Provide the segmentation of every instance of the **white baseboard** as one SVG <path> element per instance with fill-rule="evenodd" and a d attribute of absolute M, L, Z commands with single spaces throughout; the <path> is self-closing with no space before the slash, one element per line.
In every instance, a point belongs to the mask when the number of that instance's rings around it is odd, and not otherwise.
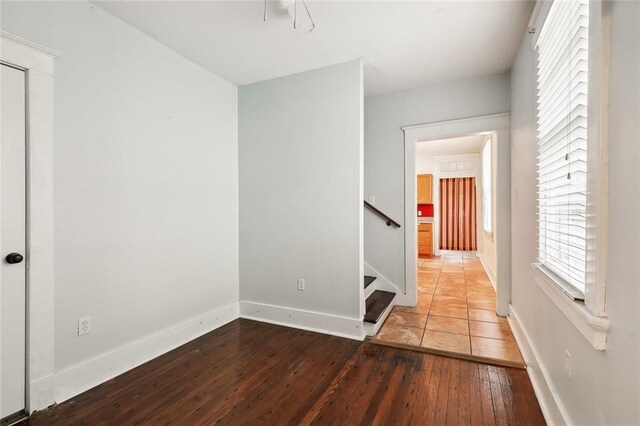
<path fill-rule="evenodd" d="M 528 334 L 522 324 L 512 305 L 510 305 L 508 320 L 510 326 L 527 366 L 527 371 L 545 419 L 547 424 L 552 425 L 568 425 L 572 424 L 546 369 L 542 363 L 538 352 L 530 339 Z"/>
<path fill-rule="evenodd" d="M 486 272 L 494 289 L 494 292 L 497 288 L 497 281 L 496 277 L 495 272 L 488 262 L 484 257 L 482 253 L 478 251 L 477 256 Z"/>
<path fill-rule="evenodd" d="M 363 340 L 365 336 L 364 332 L 362 319 L 345 317 L 329 314 L 286 307 L 255 302 L 247 301 L 240 301 L 240 317 L 253 320 L 327 334 L 358 340 Z"/>
<path fill-rule="evenodd" d="M 26 400 L 27 404 L 26 411 L 28 413 L 38 410 L 44 409 L 53 404 L 55 400 L 55 374 L 49 374 L 45 376 L 31 381 L 30 382 L 27 390 L 28 394 Z"/>
<path fill-rule="evenodd" d="M 238 318 L 239 314 L 239 302 L 234 302 L 191 319 L 130 344 L 99 355 L 91 359 L 60 371 L 55 374 L 55 401 L 59 403 L 81 393 L 186 343 Z"/>

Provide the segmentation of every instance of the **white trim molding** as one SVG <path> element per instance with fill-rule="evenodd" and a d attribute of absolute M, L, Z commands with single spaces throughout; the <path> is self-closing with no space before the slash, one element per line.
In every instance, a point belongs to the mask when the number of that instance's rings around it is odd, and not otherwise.
<path fill-rule="evenodd" d="M 536 283 L 556 306 L 569 320 L 596 350 L 604 351 L 606 349 L 608 332 L 610 328 L 610 321 L 606 318 L 598 316 L 592 313 L 582 301 L 574 300 L 568 296 L 556 282 L 535 263 L 532 266 L 535 272 L 534 280 Z"/>
<path fill-rule="evenodd" d="M 543 24 L 547 17 L 551 7 L 553 0 L 537 0 L 531 15 L 528 25 L 528 31 L 531 36 L 531 42 L 533 47 L 536 47 L 538 38 L 540 34 Z"/>
<path fill-rule="evenodd" d="M 54 73 L 54 59 L 60 56 L 59 52 L 40 45 L 8 32 L 0 30 L 0 35 L 1 57 L 2 61 L 26 70 L 35 70 L 52 76 Z"/>
<path fill-rule="evenodd" d="M 486 260 L 483 252 L 479 251 L 477 251 L 477 256 L 479 259 L 485 271 L 486 272 L 493 287 L 495 291 L 497 287 L 495 272 L 488 261 Z"/>
<path fill-rule="evenodd" d="M 47 407 L 55 402 L 54 365 L 54 242 L 53 202 L 54 86 L 53 74 L 54 60 L 60 53 L 0 30 L 0 61 L 25 71 L 27 120 L 26 137 L 26 181 L 27 195 L 26 232 L 27 244 L 26 257 L 27 261 L 26 280 L 27 291 L 26 346 L 26 392 L 25 411 L 30 412 Z"/>
<path fill-rule="evenodd" d="M 417 296 L 417 223 L 415 215 L 415 207 L 417 203 L 416 182 L 416 144 L 419 142 L 495 132 L 497 140 L 497 162 L 496 167 L 498 178 L 496 184 L 496 193 L 492 195 L 497 199 L 497 209 L 495 213 L 495 233 L 499 236 L 497 243 L 496 264 L 496 272 L 497 313 L 501 316 L 507 316 L 511 294 L 511 190 L 510 117 L 508 112 L 490 115 L 403 127 L 405 148 L 405 292 L 407 300 L 413 301 L 408 305 L 415 305 Z"/>
<path fill-rule="evenodd" d="M 589 62 L 587 144 L 587 191 L 586 272 L 585 302 L 589 310 L 596 315 L 603 317 L 607 316 L 606 301 L 606 273 L 608 254 L 608 149 L 609 127 L 609 61 L 610 39 L 610 1 L 591 0 L 589 4 Z"/>
<path fill-rule="evenodd" d="M 362 317 L 359 319 L 324 313 L 293 308 L 249 301 L 240 301 L 240 317 L 247 319 L 316 332 L 357 340 L 363 340 L 365 336 Z"/>
<path fill-rule="evenodd" d="M 55 402 L 60 403 L 155 358 L 220 327 L 238 318 L 239 314 L 239 302 L 233 302 L 226 305 L 153 334 L 142 339 L 99 355 L 93 358 L 67 368 L 56 373 L 55 378 L 56 389 L 55 394 Z"/>
<path fill-rule="evenodd" d="M 527 372 L 532 384 L 537 399 L 544 416 L 546 423 L 550 425 L 569 425 L 571 424 L 567 411 L 561 401 L 558 393 L 544 364 L 542 364 L 540 355 L 522 324 L 512 305 L 510 305 L 509 310 L 508 322 L 527 366 Z"/>

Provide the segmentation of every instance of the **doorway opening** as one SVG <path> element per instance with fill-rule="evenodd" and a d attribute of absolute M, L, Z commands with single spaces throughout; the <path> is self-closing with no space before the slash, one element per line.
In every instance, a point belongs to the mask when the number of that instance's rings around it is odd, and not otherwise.
<path fill-rule="evenodd" d="M 510 163 L 508 114 L 494 115 L 415 126 L 405 127 L 405 239 L 406 297 L 389 317 L 376 340 L 421 350 L 498 364 L 523 367 L 524 363 L 506 320 L 510 296 L 510 204 L 509 193 Z"/>

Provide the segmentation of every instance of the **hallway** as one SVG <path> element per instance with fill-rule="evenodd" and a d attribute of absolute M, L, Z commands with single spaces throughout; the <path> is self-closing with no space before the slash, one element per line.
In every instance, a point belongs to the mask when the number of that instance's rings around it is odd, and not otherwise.
<path fill-rule="evenodd" d="M 479 258 L 464 256 L 460 253 L 448 253 L 444 256 L 418 260 L 418 303 L 416 307 L 396 306 L 377 335 L 372 341 L 375 343 L 408 348 L 465 359 L 469 359 L 493 364 L 524 368 L 524 362 L 506 319 L 495 315 L 495 292 Z"/>

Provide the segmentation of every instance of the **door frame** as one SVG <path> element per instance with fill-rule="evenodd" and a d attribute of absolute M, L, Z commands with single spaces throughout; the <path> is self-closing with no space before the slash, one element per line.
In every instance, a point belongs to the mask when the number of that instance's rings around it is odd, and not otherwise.
<path fill-rule="evenodd" d="M 416 184 L 416 144 L 420 142 L 466 136 L 481 133 L 495 132 L 497 140 L 497 168 L 496 193 L 492 195 L 496 198 L 496 227 L 495 232 L 498 236 L 496 251 L 496 313 L 501 316 L 508 316 L 511 294 L 511 206 L 510 183 L 511 179 L 510 166 L 510 113 L 501 113 L 488 115 L 401 127 L 404 133 L 405 168 L 405 300 L 406 304 L 415 306 L 417 302 L 417 223 L 415 209 L 417 203 Z"/>
<path fill-rule="evenodd" d="M 55 402 L 54 359 L 54 274 L 53 136 L 54 106 L 53 102 L 54 74 L 54 60 L 59 53 L 4 31 L 0 30 L 0 62 L 25 71 L 26 99 L 26 269 L 26 346 L 25 409 L 27 413 L 48 407 Z"/>

